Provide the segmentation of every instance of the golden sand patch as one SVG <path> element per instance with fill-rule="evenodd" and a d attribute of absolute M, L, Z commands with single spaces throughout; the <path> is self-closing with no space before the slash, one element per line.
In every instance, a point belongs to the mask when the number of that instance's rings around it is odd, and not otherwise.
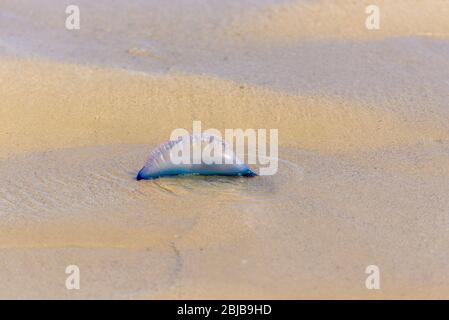
<path fill-rule="evenodd" d="M 254 9 L 247 11 L 236 17 L 229 30 L 229 34 L 257 41 L 284 42 L 301 39 L 354 38 L 374 39 L 399 36 L 423 36 L 437 38 L 449 38 L 449 3 L 444 0 L 432 0 L 428 1 L 412 0 L 385 0 L 373 1 L 322 0 L 310 2 L 298 1 L 289 3 L 269 5 L 261 9 Z M 368 15 L 365 11 L 366 7 L 373 4 L 378 6 L 380 10 L 380 30 L 368 30 L 365 25 L 365 21 Z"/>
<path fill-rule="evenodd" d="M 289 95 L 257 87 L 243 85 L 230 81 L 208 77 L 182 74 L 158 76 L 151 76 L 123 71 L 29 60 L 11 60 L 3 59 L 0 63 L 0 94 L 2 98 L 0 105 L 0 144 L 2 153 L 8 153 L 55 148 L 122 143 L 155 143 L 166 140 L 173 129 L 180 128 L 191 130 L 193 119 L 202 121 L 203 129 L 214 128 L 221 130 L 228 128 L 256 128 L 279 129 L 280 146 L 292 146 L 327 152 L 343 152 L 363 148 L 374 148 L 388 145 L 413 143 L 427 139 L 445 139 L 447 133 L 433 124 L 403 122 L 390 112 L 338 99 Z"/>

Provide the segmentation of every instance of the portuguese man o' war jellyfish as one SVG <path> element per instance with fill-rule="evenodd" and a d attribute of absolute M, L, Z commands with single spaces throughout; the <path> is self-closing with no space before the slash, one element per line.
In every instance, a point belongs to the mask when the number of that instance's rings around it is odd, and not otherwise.
<path fill-rule="evenodd" d="M 181 175 L 206 175 L 229 176 L 237 176 L 252 177 L 257 175 L 241 160 L 237 157 L 235 153 L 227 148 L 225 143 L 217 137 L 212 135 L 200 134 L 202 135 L 192 135 L 181 137 L 177 140 L 170 140 L 160 145 L 151 152 L 143 167 L 139 172 L 137 176 L 137 180 L 149 180 L 163 177 Z M 212 156 L 212 150 L 214 151 Z"/>

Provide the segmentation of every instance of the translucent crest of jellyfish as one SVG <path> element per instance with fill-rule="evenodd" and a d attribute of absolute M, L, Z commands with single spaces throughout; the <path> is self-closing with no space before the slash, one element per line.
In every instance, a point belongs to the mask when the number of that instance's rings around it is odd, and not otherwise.
<path fill-rule="evenodd" d="M 170 140 L 160 145 L 151 152 L 143 167 L 139 172 L 137 176 L 137 180 L 147 179 L 148 180 L 169 176 L 193 174 L 200 175 L 241 176 L 252 177 L 257 175 L 241 160 L 237 157 L 233 151 L 226 147 L 225 142 L 213 135 L 202 134 L 200 135 L 192 135 L 181 137 L 177 140 Z M 184 160 L 188 161 L 174 160 L 182 152 L 188 155 Z M 197 157 L 197 161 L 194 161 L 195 156 L 195 148 L 201 152 L 202 157 Z M 214 161 L 208 156 L 213 149 Z M 221 152 L 216 153 L 217 149 Z M 217 161 L 217 153 L 219 162 Z"/>

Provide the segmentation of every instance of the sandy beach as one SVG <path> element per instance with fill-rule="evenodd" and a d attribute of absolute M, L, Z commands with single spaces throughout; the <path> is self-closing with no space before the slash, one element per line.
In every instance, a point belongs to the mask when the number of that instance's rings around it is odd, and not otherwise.
<path fill-rule="evenodd" d="M 381 10 L 380 30 L 367 30 L 365 25 L 367 1 L 180 0 L 172 1 L 77 1 L 81 14 L 80 30 L 65 29 L 66 8 L 72 1 L 42 0 L 2 0 L 0 10 L 0 298 L 93 299 L 240 299 L 449 298 L 449 109 L 449 1 L 385 0 L 375 2 Z M 190 130 L 197 119 L 207 128 L 273 128 L 279 130 L 279 169 L 275 175 L 251 178 L 187 176 L 144 181 L 134 179 L 150 151 L 178 128 Z M 381 273 L 381 290 L 368 290 L 365 285 L 367 265 L 377 265 Z M 81 290 L 66 290 L 67 265 L 78 265 L 81 271 Z"/>

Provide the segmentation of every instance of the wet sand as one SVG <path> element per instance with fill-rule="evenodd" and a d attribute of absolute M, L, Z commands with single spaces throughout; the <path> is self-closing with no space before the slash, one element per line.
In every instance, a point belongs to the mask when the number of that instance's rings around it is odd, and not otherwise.
<path fill-rule="evenodd" d="M 169 5 L 156 1 L 134 1 L 107 6 L 105 1 L 79 1 L 84 21 L 78 34 L 64 30 L 64 1 L 43 0 L 41 7 L 24 1 L 4 1 L 0 6 L 0 243 L 0 298 L 126 298 L 141 299 L 178 298 L 445 298 L 449 296 L 448 258 L 449 156 L 448 42 L 447 5 L 444 1 L 419 2 L 381 1 L 386 26 L 374 35 L 364 29 L 364 5 L 342 1 L 256 2 L 248 1 L 211 2 L 187 1 Z M 136 182 L 134 178 L 152 147 L 167 139 L 174 128 L 191 129 L 193 120 L 201 120 L 205 128 L 275 128 L 279 130 L 279 169 L 277 175 L 252 178 L 185 177 Z M 65 289 L 65 266 L 75 264 L 81 268 L 81 291 Z M 365 267 L 374 263 L 381 269 L 381 290 L 365 289 Z M 198 7 L 205 12 L 198 19 Z M 416 16 L 416 25 L 407 19 Z"/>

